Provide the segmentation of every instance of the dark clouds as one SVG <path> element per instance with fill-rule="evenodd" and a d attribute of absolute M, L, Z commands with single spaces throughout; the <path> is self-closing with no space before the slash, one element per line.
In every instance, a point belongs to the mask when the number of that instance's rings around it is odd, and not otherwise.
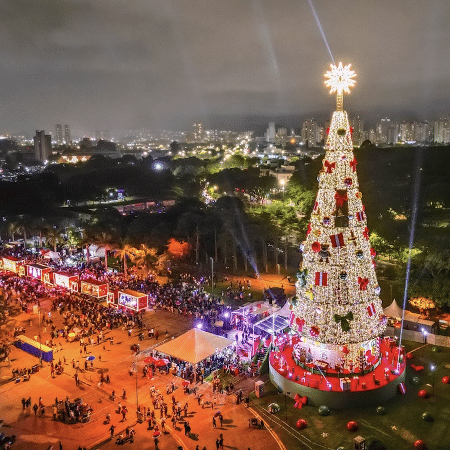
<path fill-rule="evenodd" d="M 329 56 L 306 0 L 154 0 L 41 0 L 37 1 L 3 0 L 1 4 L 0 49 L 0 131 L 11 132 L 43 128 L 53 131 L 55 123 L 69 123 L 73 129 L 89 132 L 97 128 L 178 128 L 188 126 L 193 120 L 202 120 L 220 127 L 213 119 L 220 115 L 303 115 L 332 110 L 333 102 L 323 85 L 323 72 L 328 69 Z M 404 111 L 427 117 L 450 110 L 449 91 L 450 69 L 450 28 L 447 23 L 450 16 L 450 2 L 446 0 L 377 0 L 315 0 L 314 4 L 336 60 L 351 62 L 358 74 L 357 85 L 345 104 L 349 110 L 366 114 L 376 111 Z"/>

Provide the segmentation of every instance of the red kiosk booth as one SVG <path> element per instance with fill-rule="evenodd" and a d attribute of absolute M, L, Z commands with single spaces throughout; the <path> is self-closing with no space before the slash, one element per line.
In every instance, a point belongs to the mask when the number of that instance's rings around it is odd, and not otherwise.
<path fill-rule="evenodd" d="M 126 289 L 124 290 L 118 290 L 118 297 L 117 302 L 118 306 L 127 309 L 138 312 L 147 308 L 148 306 L 148 295 L 135 291 Z"/>
<path fill-rule="evenodd" d="M 77 274 L 73 274 L 66 272 L 61 271 L 59 272 L 53 272 L 53 284 L 60 287 L 63 287 L 70 291 L 74 292 L 78 292 L 79 286 L 79 277 Z"/>
<path fill-rule="evenodd" d="M 31 278 L 37 279 L 43 282 L 48 282 L 49 280 L 49 275 L 52 271 L 52 268 L 49 267 L 41 264 L 26 264 L 26 275 Z"/>
<path fill-rule="evenodd" d="M 2 268 L 3 270 L 7 270 L 14 273 L 19 273 L 19 267 L 23 266 L 24 259 L 22 259 L 10 256 L 3 256 L 2 259 Z"/>
<path fill-rule="evenodd" d="M 82 293 L 99 299 L 107 296 L 108 289 L 107 288 L 107 283 L 105 282 L 93 279 L 89 279 L 85 280 L 82 280 L 80 284 L 80 292 Z"/>

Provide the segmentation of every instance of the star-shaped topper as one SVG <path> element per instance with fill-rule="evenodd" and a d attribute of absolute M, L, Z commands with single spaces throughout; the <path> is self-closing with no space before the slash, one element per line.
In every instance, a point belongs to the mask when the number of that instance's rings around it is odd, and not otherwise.
<path fill-rule="evenodd" d="M 355 80 L 353 79 L 357 74 L 350 68 L 351 64 L 343 66 L 342 62 L 339 62 L 338 66 L 331 64 L 331 70 L 325 73 L 325 77 L 328 78 L 325 82 L 325 85 L 330 88 L 330 94 L 337 93 L 337 109 L 342 110 L 343 97 L 343 93 L 350 93 L 350 87 L 353 87 L 355 84 Z"/>

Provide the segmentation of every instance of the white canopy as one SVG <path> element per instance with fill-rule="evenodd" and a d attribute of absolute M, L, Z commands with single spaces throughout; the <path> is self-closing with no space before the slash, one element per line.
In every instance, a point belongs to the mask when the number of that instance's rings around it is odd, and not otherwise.
<path fill-rule="evenodd" d="M 156 350 L 167 355 L 186 361 L 192 364 L 196 364 L 201 361 L 213 355 L 216 351 L 220 351 L 233 344 L 233 340 L 194 328 L 184 334 L 157 347 Z"/>
<path fill-rule="evenodd" d="M 399 307 L 395 299 L 394 299 L 390 305 L 388 307 L 384 308 L 384 314 L 389 317 L 398 318 L 398 319 L 402 318 L 403 313 L 403 309 Z"/>
<path fill-rule="evenodd" d="M 104 247 L 100 247 L 96 245 L 93 244 L 89 246 L 89 253 L 91 257 L 97 257 L 104 258 L 105 256 L 105 249 Z"/>
<path fill-rule="evenodd" d="M 44 255 L 43 257 L 46 259 L 49 259 L 56 260 L 60 259 L 60 256 L 58 252 L 51 251 L 47 251 Z"/>

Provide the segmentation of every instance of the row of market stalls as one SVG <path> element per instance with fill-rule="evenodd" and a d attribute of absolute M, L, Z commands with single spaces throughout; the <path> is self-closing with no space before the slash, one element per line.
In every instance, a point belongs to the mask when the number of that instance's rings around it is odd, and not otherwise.
<path fill-rule="evenodd" d="M 384 313 L 387 317 L 391 318 L 391 325 L 398 328 L 401 327 L 401 321 L 403 318 L 403 329 L 421 332 L 425 331 L 428 333 L 436 333 L 437 322 L 431 320 L 425 319 L 419 314 L 407 310 L 403 310 L 397 303 L 395 298 L 390 305 L 384 309 Z"/>
<path fill-rule="evenodd" d="M 10 256 L 3 256 L 0 260 L 0 269 L 6 270 L 14 273 L 22 277 L 26 277 L 40 281 L 46 285 L 63 288 L 68 291 L 83 294 L 98 300 L 106 299 L 109 305 L 117 308 L 121 308 L 133 311 L 138 312 L 147 308 L 149 304 L 149 299 L 148 295 L 135 291 L 125 289 L 121 290 L 114 290 L 110 291 L 106 282 L 91 278 L 87 279 L 80 279 L 78 274 L 62 271 L 56 271 L 51 267 L 43 264 L 31 263 L 27 263 L 26 260 Z"/>

